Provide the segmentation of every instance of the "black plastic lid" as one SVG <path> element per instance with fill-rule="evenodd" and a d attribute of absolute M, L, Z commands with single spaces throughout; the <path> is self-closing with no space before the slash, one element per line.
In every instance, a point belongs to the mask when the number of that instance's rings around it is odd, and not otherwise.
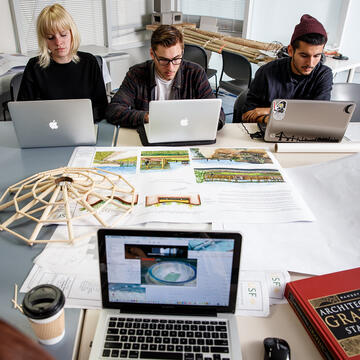
<path fill-rule="evenodd" d="M 65 302 L 65 297 L 61 289 L 53 285 L 47 284 L 43 285 L 39 285 L 35 287 L 25 294 L 22 305 L 23 310 L 25 315 L 33 319 L 45 319 L 50 317 L 56 314 L 64 306 Z"/>

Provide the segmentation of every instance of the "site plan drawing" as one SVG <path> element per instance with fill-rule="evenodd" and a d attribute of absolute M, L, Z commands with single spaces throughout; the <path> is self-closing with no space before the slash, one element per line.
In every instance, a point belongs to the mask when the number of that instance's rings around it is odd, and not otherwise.
<path fill-rule="evenodd" d="M 219 147 L 163 148 L 110 148 L 81 148 L 76 148 L 68 166 L 78 166 L 79 162 L 91 167 L 95 167 L 121 174 L 135 186 L 136 198 L 132 212 L 121 225 L 132 225 L 155 222 L 182 223 L 262 223 L 304 221 L 312 221 L 314 217 L 289 182 L 275 158 L 266 149 L 229 148 Z M 116 215 L 116 208 L 105 209 L 110 219 Z M 73 211 L 87 211 L 78 208 Z"/>

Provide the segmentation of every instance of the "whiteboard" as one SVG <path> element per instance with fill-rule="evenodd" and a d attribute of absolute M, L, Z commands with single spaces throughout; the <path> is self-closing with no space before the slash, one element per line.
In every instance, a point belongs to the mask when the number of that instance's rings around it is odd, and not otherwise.
<path fill-rule="evenodd" d="M 344 19 L 343 15 L 347 7 L 347 0 L 304 0 L 300 1 L 278 0 L 248 0 L 246 27 L 244 30 L 243 36 L 250 39 L 267 42 L 278 41 L 285 45 L 289 44 L 294 28 L 300 21 L 302 14 L 309 14 L 319 20 L 325 28 L 328 34 L 328 47 L 330 48 L 339 46 L 342 33 Z"/>

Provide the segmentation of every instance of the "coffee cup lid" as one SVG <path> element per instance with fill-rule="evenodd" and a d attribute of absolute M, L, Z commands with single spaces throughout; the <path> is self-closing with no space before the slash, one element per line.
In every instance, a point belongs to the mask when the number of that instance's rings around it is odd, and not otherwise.
<path fill-rule="evenodd" d="M 65 303 L 65 297 L 62 291 L 58 287 L 48 284 L 43 285 L 39 285 L 35 287 L 25 294 L 22 305 L 23 310 L 25 315 L 33 319 L 45 319 L 54 315 L 60 310 L 62 309 Z"/>

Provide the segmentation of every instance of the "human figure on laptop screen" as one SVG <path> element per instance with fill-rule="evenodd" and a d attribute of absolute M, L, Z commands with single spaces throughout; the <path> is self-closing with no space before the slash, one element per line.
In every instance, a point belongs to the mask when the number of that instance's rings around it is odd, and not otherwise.
<path fill-rule="evenodd" d="M 48 100 L 89 98 L 92 102 L 93 112 L 95 121 L 103 119 L 106 107 L 108 103 L 103 79 L 100 68 L 95 57 L 91 54 L 78 51 L 80 43 L 80 36 L 77 28 L 70 14 L 59 3 L 43 8 L 37 19 L 37 32 L 39 48 L 39 55 L 30 59 L 25 69 L 19 91 L 17 100 Z"/>
<path fill-rule="evenodd" d="M 267 122 L 270 111 L 271 102 L 276 99 L 330 100 L 332 85 L 332 72 L 330 68 L 322 64 L 321 59 L 324 47 L 327 41 L 327 34 L 322 24 L 312 16 L 305 14 L 300 18 L 300 23 L 296 25 L 290 43 L 287 48 L 289 57 L 280 58 L 262 66 L 256 72 L 255 77 L 250 86 L 245 105 L 242 110 L 242 120 L 245 122 Z"/>
<path fill-rule="evenodd" d="M 152 59 L 140 64 L 138 64 L 130 68 L 123 82 L 108 107 L 106 113 L 107 120 L 111 123 L 126 127 L 135 128 L 149 122 L 149 102 L 153 100 L 186 99 L 206 99 L 215 97 L 213 93 L 204 70 L 200 65 L 184 60 L 183 55 L 184 46 L 183 37 L 180 31 L 175 27 L 168 25 L 161 25 L 152 33 L 151 42 L 150 55 Z M 225 115 L 221 109 L 218 126 L 218 130 L 222 128 L 225 122 Z"/>

